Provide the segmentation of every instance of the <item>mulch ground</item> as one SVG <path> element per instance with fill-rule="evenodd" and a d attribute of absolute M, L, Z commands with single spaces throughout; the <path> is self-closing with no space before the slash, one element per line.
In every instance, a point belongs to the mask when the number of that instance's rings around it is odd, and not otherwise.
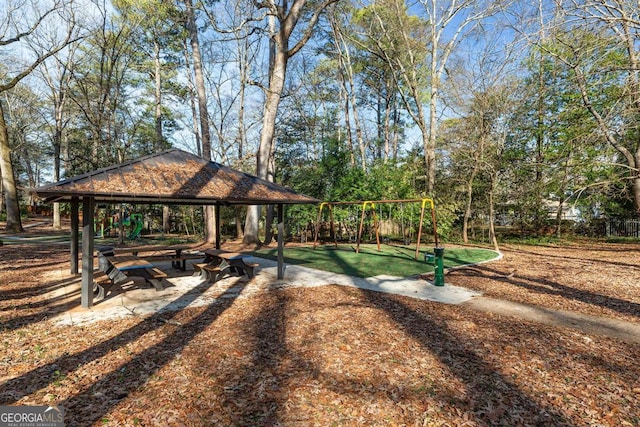
<path fill-rule="evenodd" d="M 69 281 L 67 246 L 7 245 L 0 247 L 0 405 L 55 404 L 64 406 L 67 425 L 160 426 L 332 426 L 495 426 L 640 426 L 640 345 L 460 307 L 338 286 L 269 290 L 247 298 L 235 298 L 232 292 L 208 306 L 77 326 L 55 326 L 50 317 L 79 304 L 79 295 L 49 295 Z M 482 291 L 486 296 L 635 322 L 640 322 L 640 245 L 585 244 L 556 247 L 508 246 L 501 261 L 447 272 L 446 282 Z"/>

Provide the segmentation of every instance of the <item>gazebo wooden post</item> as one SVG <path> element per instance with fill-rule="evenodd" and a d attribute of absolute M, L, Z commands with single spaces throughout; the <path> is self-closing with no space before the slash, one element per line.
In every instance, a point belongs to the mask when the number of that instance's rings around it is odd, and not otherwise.
<path fill-rule="evenodd" d="M 70 273 L 76 275 L 79 271 L 78 261 L 79 249 L 79 198 L 75 196 L 71 198 L 71 218 L 70 263 Z"/>
<path fill-rule="evenodd" d="M 281 202 L 278 206 L 278 223 L 277 228 L 278 232 L 277 247 L 277 279 L 281 281 L 284 277 L 284 253 L 283 255 L 284 247 L 285 236 L 284 217 L 284 206 Z"/>
<path fill-rule="evenodd" d="M 221 228 L 220 219 L 220 209 L 221 205 L 217 202 L 214 206 L 215 214 L 215 247 L 216 249 L 220 249 L 221 243 L 220 232 Z"/>
<path fill-rule="evenodd" d="M 94 250 L 94 232 L 93 228 L 94 216 L 94 198 L 84 196 L 83 201 L 82 256 L 82 271 L 81 294 L 81 304 L 82 308 L 91 308 L 93 305 L 93 286 Z"/>

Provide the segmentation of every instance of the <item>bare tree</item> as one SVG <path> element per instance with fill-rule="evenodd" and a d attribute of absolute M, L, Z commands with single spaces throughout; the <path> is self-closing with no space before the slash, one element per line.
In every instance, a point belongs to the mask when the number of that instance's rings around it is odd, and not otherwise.
<path fill-rule="evenodd" d="M 16 86 L 19 82 L 28 76 L 48 58 L 56 54 L 78 38 L 75 19 L 75 5 L 73 1 L 61 1 L 43 2 L 35 0 L 17 2 L 7 1 L 0 13 L 0 33 L 2 37 L 0 41 L 0 50 L 11 49 L 15 58 L 14 65 L 0 82 L 0 93 L 10 90 Z M 13 232 L 22 231 L 18 196 L 11 157 L 11 150 L 2 102 L 0 102 L 0 169 L 2 176 L 2 186 L 4 190 L 7 218 L 5 229 Z M 15 57 L 15 52 L 21 52 L 21 48 L 48 31 L 49 27 L 59 28 L 62 23 L 65 27 L 63 32 L 47 50 L 39 51 L 36 55 L 25 60 Z"/>
<path fill-rule="evenodd" d="M 325 8 L 338 0 L 325 0 L 318 3 L 313 3 L 306 0 L 282 1 L 269 0 L 258 3 L 259 9 L 266 11 L 269 22 L 268 33 L 270 48 L 268 83 L 264 89 L 265 97 L 263 112 L 262 128 L 256 161 L 258 177 L 266 180 L 270 179 L 270 166 L 275 147 L 275 141 L 276 119 L 281 98 L 283 92 L 289 59 L 301 50 L 311 37 L 315 26 Z M 260 243 L 258 236 L 258 224 L 260 213 L 260 206 L 249 206 L 247 213 L 243 243 L 248 244 Z M 296 28 L 302 18 L 306 18 L 306 27 L 299 32 Z M 301 37 L 291 47 L 294 31 Z"/>
<path fill-rule="evenodd" d="M 196 14 L 192 0 L 185 0 L 187 18 L 186 27 L 189 35 L 195 80 L 195 87 L 198 103 L 198 109 L 202 147 L 202 157 L 207 160 L 211 160 L 211 136 L 208 113 L 207 98 L 200 45 L 196 23 Z M 205 226 L 205 241 L 209 243 L 215 241 L 215 232 L 216 228 L 215 219 L 215 214 L 213 206 L 204 206 Z"/>
<path fill-rule="evenodd" d="M 601 31 L 605 43 L 611 43 L 607 39 L 611 36 L 616 42 L 601 50 L 605 52 L 615 50 L 623 53 L 622 59 L 615 62 L 585 61 L 584 48 L 590 47 L 564 39 L 561 35 L 558 40 L 567 47 L 570 55 L 561 57 L 575 73 L 575 81 L 585 108 L 590 113 L 607 142 L 620 153 L 625 162 L 636 212 L 640 217 L 640 127 L 637 122 L 640 115 L 640 50 L 637 43 L 640 38 L 640 11 L 637 0 L 590 0 L 582 2 L 569 2 L 565 9 L 568 17 L 576 17 L 582 27 L 586 21 L 592 27 L 594 32 Z M 589 78 L 595 74 L 605 76 L 613 70 L 619 73 L 624 84 L 617 99 L 609 107 L 599 102 L 593 90 L 599 79 Z M 619 105 L 625 106 L 624 110 L 617 111 Z"/>
<path fill-rule="evenodd" d="M 62 163 L 62 156 L 63 136 L 68 120 L 65 116 L 65 111 L 68 98 L 68 92 L 74 66 L 74 58 L 78 43 L 70 44 L 68 49 L 53 56 L 51 61 L 45 61 L 41 70 L 42 79 L 50 90 L 50 101 L 53 107 L 53 132 L 51 136 L 53 151 L 54 171 L 53 180 L 57 181 L 61 179 Z M 53 203 L 53 229 L 61 229 L 60 214 L 60 203 Z"/>
<path fill-rule="evenodd" d="M 482 20 L 496 12 L 501 2 L 468 0 L 460 2 L 453 0 L 420 0 L 430 26 L 428 47 L 430 51 L 429 65 L 430 73 L 430 87 L 428 124 L 428 133 L 425 137 L 423 132 L 425 158 L 428 178 L 427 191 L 432 194 L 435 183 L 437 126 L 440 95 L 447 63 L 450 57 L 464 36 L 469 34 Z"/>
<path fill-rule="evenodd" d="M 336 5 L 336 7 L 332 7 L 328 16 L 335 47 L 335 53 L 338 60 L 339 68 L 338 73 L 342 90 L 341 91 L 343 97 L 344 107 L 345 125 L 347 133 L 347 141 L 350 154 L 350 161 L 353 166 L 356 162 L 356 158 L 353 145 L 353 137 L 351 133 L 351 125 L 350 114 L 353 114 L 353 123 L 355 131 L 355 137 L 359 151 L 360 165 L 364 171 L 366 168 L 366 145 L 364 140 L 361 121 L 359 115 L 357 104 L 356 95 L 355 75 L 351 53 L 351 45 L 348 40 L 352 37 L 348 34 L 349 23 L 344 21 L 345 12 Z"/>
<path fill-rule="evenodd" d="M 464 0 L 460 2 L 453 0 L 421 0 L 423 20 L 409 14 L 407 7 L 403 1 L 388 0 L 368 7 L 377 23 L 371 23 L 368 37 L 377 44 L 377 49 L 373 52 L 381 57 L 393 71 L 391 74 L 395 80 L 395 85 L 405 107 L 421 134 L 424 152 L 427 180 L 427 193 L 432 194 L 435 186 L 437 125 L 439 117 L 439 104 L 446 67 L 450 57 L 461 42 L 462 38 L 470 34 L 483 19 L 496 12 L 498 2 L 488 1 Z M 425 110 L 425 99 L 429 104 Z"/>
<path fill-rule="evenodd" d="M 521 16 L 517 16 L 519 22 L 512 27 L 531 44 L 566 68 L 566 80 L 577 92 L 582 102 L 582 108 L 590 116 L 598 130 L 598 137 L 618 152 L 623 161 L 616 166 L 625 171 L 636 213 L 640 215 L 640 135 L 638 121 L 640 114 L 640 53 L 637 42 L 640 38 L 640 10 L 636 0 L 589 0 L 578 2 L 571 0 L 561 0 L 551 3 L 540 0 L 538 4 L 538 28 L 531 32 L 525 31 Z"/>

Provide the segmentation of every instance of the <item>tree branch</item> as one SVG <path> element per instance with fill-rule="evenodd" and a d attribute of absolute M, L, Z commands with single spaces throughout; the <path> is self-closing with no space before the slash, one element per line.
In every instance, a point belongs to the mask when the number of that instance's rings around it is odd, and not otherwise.
<path fill-rule="evenodd" d="M 8 45 L 14 43 L 19 42 L 23 38 L 28 36 L 34 33 L 35 31 L 46 18 L 50 14 L 63 7 L 59 5 L 53 7 L 45 13 L 39 17 L 32 27 L 28 29 L 28 30 L 24 32 L 20 32 L 14 36 L 8 39 L 4 40 L 0 40 L 0 47 Z"/>
<path fill-rule="evenodd" d="M 337 2 L 339 0 L 326 0 L 317 6 L 312 15 L 305 30 L 303 32 L 303 36 L 296 44 L 296 45 L 287 52 L 288 57 L 294 56 L 306 44 L 313 34 L 313 29 L 323 11 L 330 5 Z M 289 30 L 289 35 L 299 17 L 300 10 L 295 11 L 293 7 L 289 14 L 285 20 L 289 21 L 292 11 L 297 14 L 290 19 L 293 19 L 293 24 Z M 300 3 L 305 3 L 296 1 L 294 6 Z"/>

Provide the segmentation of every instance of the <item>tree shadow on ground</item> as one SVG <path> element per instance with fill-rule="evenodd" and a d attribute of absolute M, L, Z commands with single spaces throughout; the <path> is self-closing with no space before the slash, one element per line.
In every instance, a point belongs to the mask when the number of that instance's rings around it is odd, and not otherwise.
<path fill-rule="evenodd" d="M 56 403 L 63 406 L 67 412 L 71 425 L 89 425 L 100 420 L 111 408 L 143 384 L 143 381 L 170 361 L 199 333 L 205 329 L 232 305 L 239 293 L 239 286 L 231 286 L 201 313 L 187 323 L 179 325 L 160 342 L 147 348 L 125 363 L 80 390 L 74 395 Z M 53 361 L 5 382 L 0 393 L 0 405 L 13 404 L 25 396 L 30 395 L 56 381 L 61 373 L 71 373 L 123 346 L 136 341 L 146 334 L 165 325 L 178 315 L 179 311 L 156 312 L 131 328 L 85 350 L 69 355 L 65 355 Z M 209 282 L 203 282 L 178 299 L 179 304 L 187 305 L 214 284 Z M 100 389 L 100 393 L 93 392 Z"/>
<path fill-rule="evenodd" d="M 568 261 L 569 262 L 574 261 L 583 263 L 588 262 L 607 265 L 614 265 L 627 268 L 640 270 L 640 264 L 634 264 L 607 259 L 602 259 L 595 257 L 586 259 L 582 257 L 566 255 L 566 251 L 572 248 L 564 249 L 563 247 L 563 255 L 542 253 L 529 250 L 520 247 L 513 251 L 516 254 L 525 254 L 543 261 L 547 260 L 551 258 L 555 260 L 559 259 Z M 605 247 L 601 248 L 594 248 L 593 252 L 620 252 L 620 248 L 608 248 Z M 634 250 L 635 248 L 630 250 L 633 251 L 638 252 L 638 258 L 640 258 L 640 250 Z M 552 249 L 556 247 L 549 246 L 545 246 L 545 248 Z"/>
<path fill-rule="evenodd" d="M 489 425 L 520 425 L 525 419 L 527 424 L 541 426 L 567 426 L 572 425 L 555 408 L 539 405 L 528 394 L 499 372 L 466 342 L 461 342 L 459 337 L 447 327 L 445 322 L 439 322 L 430 316 L 417 311 L 402 302 L 401 297 L 373 291 L 359 290 L 363 300 L 387 314 L 398 327 L 417 340 L 423 348 L 436 357 L 463 383 L 468 391 L 465 400 L 457 403 L 470 409 L 477 421 Z M 335 383 L 343 384 L 334 390 L 339 393 L 343 393 L 347 390 L 360 390 L 364 384 L 352 384 L 353 379 L 343 378 Z M 498 407 L 503 403 L 501 399 L 503 395 L 509 395 L 509 410 L 498 415 L 490 409 Z M 444 402 L 452 397 L 440 396 Z M 403 396 L 389 397 L 402 400 Z"/>
<path fill-rule="evenodd" d="M 448 328 L 444 322 L 439 322 L 433 318 L 415 310 L 404 304 L 398 297 L 386 295 L 378 292 L 361 292 L 375 306 L 386 312 L 399 327 L 417 340 L 427 350 L 445 364 L 454 375 L 463 382 L 467 390 L 465 400 L 458 398 L 456 404 L 469 409 L 476 417 L 475 421 L 488 425 L 520 425 L 526 420 L 526 425 L 547 426 L 565 426 L 572 425 L 552 407 L 544 407 L 535 402 L 531 397 L 499 372 L 469 345 Z M 509 395 L 509 410 L 497 414 L 491 410 L 504 404 L 501 398 Z"/>
<path fill-rule="evenodd" d="M 4 315 L 2 330 L 10 331 L 25 327 L 80 306 L 79 276 L 72 276 L 67 278 L 47 283 L 37 288 L 13 289 L 0 293 L 2 300 L 11 304 L 0 310 L 0 314 Z M 29 301 L 29 299 L 41 297 L 36 301 Z M 55 296 L 47 297 L 48 293 L 54 293 Z M 13 313 L 25 313 L 16 317 Z M 72 289 L 66 290 L 67 286 Z"/>
<path fill-rule="evenodd" d="M 407 384 L 398 383 L 393 373 L 377 374 L 375 365 L 357 368 L 357 348 L 344 354 L 353 368 L 332 369 L 330 365 L 325 365 L 321 349 L 309 353 L 299 335 L 289 335 L 287 331 L 295 325 L 295 297 L 286 290 L 272 290 L 269 295 L 260 299 L 257 315 L 246 316 L 238 332 L 242 342 L 250 341 L 250 363 L 236 362 L 239 369 L 220 378 L 225 389 L 221 405 L 233 425 L 269 426 L 313 422 L 310 417 L 326 413 L 328 418 L 336 416 L 346 425 L 365 424 L 375 419 L 375 424 L 412 419 L 417 423 L 430 420 L 419 408 L 425 408 L 421 392 L 436 406 L 452 406 L 471 416 L 469 421 L 484 425 L 513 425 L 568 426 L 572 425 L 555 408 L 539 404 L 474 350 L 474 344 L 464 341 L 446 326 L 446 321 L 439 321 L 404 304 L 399 297 L 371 291 L 342 288 L 345 296 L 350 302 L 342 300 L 326 301 L 311 310 L 371 309 L 387 314 L 399 329 L 418 342 L 423 349 L 438 360 L 463 384 L 464 393 L 444 383 L 430 387 L 429 372 L 425 372 L 425 391 L 416 391 Z M 380 404 L 404 407 L 394 414 L 367 415 L 367 410 Z M 314 396 L 306 391 L 309 387 L 317 388 L 319 403 L 313 402 Z M 342 338 L 324 343 L 329 348 L 336 348 Z M 343 398 L 347 406 L 343 414 L 337 406 Z M 203 418 L 212 419 L 217 415 L 213 412 L 201 414 Z M 299 408 L 310 408 L 310 413 L 299 412 Z M 332 325 L 323 325 L 324 334 Z M 295 291 L 300 297 L 304 297 L 304 291 Z M 327 426 L 336 418 L 325 420 Z M 376 338 L 383 342 L 387 335 Z"/>
<path fill-rule="evenodd" d="M 287 380 L 280 377 L 281 365 L 290 356 L 286 341 L 288 298 L 286 293 L 276 290 L 272 290 L 272 298 L 261 300 L 262 304 L 259 312 L 245 328 L 251 347 L 251 363 L 239 373 L 239 381 L 229 385 L 229 392 L 223 402 L 223 406 L 229 408 L 234 425 L 255 425 L 270 426 L 281 425 L 281 417 L 284 403 L 288 397 L 283 392 L 288 388 L 281 384 Z M 246 402 L 247 395 L 253 398 L 248 405 L 238 407 L 238 402 Z"/>
<path fill-rule="evenodd" d="M 504 272 L 486 265 L 479 265 L 472 268 L 467 268 L 455 270 L 455 275 L 462 275 L 472 277 L 482 277 L 497 281 L 505 282 L 515 287 L 522 288 L 535 293 L 561 297 L 609 309 L 623 314 L 640 317 L 640 304 L 618 298 L 595 293 L 560 284 L 559 282 L 547 279 L 541 278 L 514 275 L 505 275 Z"/>

